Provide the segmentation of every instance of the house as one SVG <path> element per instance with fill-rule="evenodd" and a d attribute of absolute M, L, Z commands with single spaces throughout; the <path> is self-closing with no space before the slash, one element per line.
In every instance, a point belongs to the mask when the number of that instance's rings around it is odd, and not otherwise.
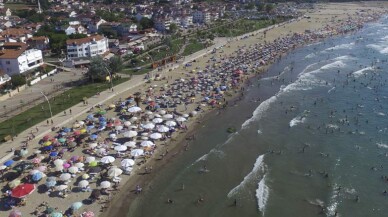
<path fill-rule="evenodd" d="M 27 43 L 31 48 L 33 48 L 44 51 L 45 50 L 49 49 L 49 38 L 45 36 L 41 36 L 37 37 L 28 38 Z"/>
<path fill-rule="evenodd" d="M 107 21 L 104 21 L 106 20 L 99 18 L 101 19 L 98 19 L 90 23 L 87 27 L 89 33 L 97 33 L 101 24 L 107 23 Z"/>
<path fill-rule="evenodd" d="M 8 28 L 0 33 L 0 36 L 5 37 L 7 42 L 27 42 L 25 41 L 33 36 L 33 35 L 32 31 L 27 29 L 21 28 Z"/>
<path fill-rule="evenodd" d="M 65 30 L 66 35 L 77 34 L 86 34 L 87 32 L 85 28 L 81 25 L 69 25 Z"/>
<path fill-rule="evenodd" d="M 104 54 L 109 51 L 109 46 L 108 39 L 103 36 L 99 35 L 93 35 L 85 38 L 77 39 L 70 39 L 66 41 L 67 47 L 67 57 L 71 59 L 76 58 L 89 57 L 93 57 L 95 56 Z"/>
<path fill-rule="evenodd" d="M 154 28 L 158 31 L 163 32 L 167 32 L 165 31 L 169 30 L 169 28 L 171 24 L 171 20 L 165 19 L 159 19 L 154 21 Z"/>
<path fill-rule="evenodd" d="M 20 74 L 30 70 L 38 67 L 44 64 L 43 60 L 42 51 L 35 49 L 27 49 L 27 44 L 19 42 L 8 42 L 1 45 L 0 56 L 0 69 L 4 71 L 7 74 L 11 76 L 16 74 Z"/>
<path fill-rule="evenodd" d="M 182 16 L 180 19 L 180 25 L 184 27 L 188 27 L 192 25 L 193 23 L 193 16 Z"/>

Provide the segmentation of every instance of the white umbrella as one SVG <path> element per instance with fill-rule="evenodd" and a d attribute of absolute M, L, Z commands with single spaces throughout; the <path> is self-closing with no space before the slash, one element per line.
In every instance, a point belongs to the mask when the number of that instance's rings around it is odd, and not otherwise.
<path fill-rule="evenodd" d="M 187 121 L 185 120 L 187 119 L 183 117 L 180 117 L 176 118 L 176 121 L 181 122 Z"/>
<path fill-rule="evenodd" d="M 137 117 L 133 117 L 129 120 L 133 122 L 134 122 L 138 120 L 138 118 Z"/>
<path fill-rule="evenodd" d="M 116 126 L 115 129 L 119 131 L 121 131 L 123 128 L 123 126 Z"/>
<path fill-rule="evenodd" d="M 106 149 L 104 148 L 99 148 L 101 149 L 97 149 L 96 151 L 98 154 L 102 154 L 106 152 Z"/>
<path fill-rule="evenodd" d="M 165 126 L 172 127 L 176 126 L 176 122 L 174 121 L 168 121 L 164 124 L 167 125 Z"/>
<path fill-rule="evenodd" d="M 103 188 L 109 188 L 111 185 L 112 184 L 108 181 L 104 181 L 100 183 L 100 187 Z"/>
<path fill-rule="evenodd" d="M 78 124 L 83 125 L 86 123 L 83 121 L 79 121 Z"/>
<path fill-rule="evenodd" d="M 157 118 L 161 118 L 162 116 L 158 114 L 154 114 L 154 117 Z"/>
<path fill-rule="evenodd" d="M 144 155 L 144 150 L 140 149 L 135 149 L 131 151 L 131 156 L 137 157 L 140 156 Z"/>
<path fill-rule="evenodd" d="M 95 161 L 95 157 L 92 156 L 88 156 L 87 158 L 86 156 L 85 163 L 89 163 Z"/>
<path fill-rule="evenodd" d="M 113 133 L 108 136 L 112 139 L 114 139 L 118 136 L 117 135 Z"/>
<path fill-rule="evenodd" d="M 192 111 L 190 114 L 190 115 L 194 116 L 198 113 L 196 111 Z"/>
<path fill-rule="evenodd" d="M 135 131 L 129 130 L 131 131 L 124 132 L 123 136 L 127 138 L 131 138 L 137 136 L 138 133 Z"/>
<path fill-rule="evenodd" d="M 182 115 L 184 118 L 188 118 L 190 116 L 188 114 L 184 114 Z"/>
<path fill-rule="evenodd" d="M 87 188 L 85 187 L 89 186 L 89 182 L 86 180 L 82 180 L 78 183 L 78 187 L 83 188 Z"/>
<path fill-rule="evenodd" d="M 74 174 L 78 172 L 79 172 L 79 171 L 78 167 L 73 166 L 69 168 L 68 171 L 70 173 Z"/>
<path fill-rule="evenodd" d="M 123 144 L 123 145 L 131 148 L 135 148 L 136 146 L 136 142 L 132 141 L 130 141 Z"/>
<path fill-rule="evenodd" d="M 150 141 L 145 141 L 141 142 L 140 146 L 145 147 L 150 147 L 156 145 L 152 142 Z"/>
<path fill-rule="evenodd" d="M 91 143 L 90 142 L 89 147 L 93 149 L 97 147 L 99 145 L 96 143 Z"/>
<path fill-rule="evenodd" d="M 147 111 L 146 114 L 149 115 L 153 115 L 153 112 L 149 111 Z"/>
<path fill-rule="evenodd" d="M 154 133 L 149 136 L 151 139 L 156 139 L 154 140 L 162 138 L 162 134 L 158 133 Z"/>
<path fill-rule="evenodd" d="M 152 122 L 157 123 L 162 123 L 163 121 L 163 119 L 161 118 L 154 118 L 152 121 Z"/>
<path fill-rule="evenodd" d="M 142 109 L 139 107 L 133 106 L 135 107 L 130 107 L 128 110 L 128 112 L 133 113 L 140 112 Z"/>
<path fill-rule="evenodd" d="M 65 181 L 69 180 L 71 178 L 71 174 L 69 173 L 64 173 L 62 174 L 61 174 L 59 178 L 60 180 Z"/>
<path fill-rule="evenodd" d="M 158 132 L 160 132 L 164 133 L 169 131 L 169 128 L 163 125 L 162 125 L 158 127 Z"/>
<path fill-rule="evenodd" d="M 126 151 L 127 150 L 127 146 L 123 145 L 119 145 L 115 147 L 114 150 L 119 151 L 117 152 Z"/>
<path fill-rule="evenodd" d="M 64 169 L 63 165 L 59 165 L 55 167 L 55 171 L 62 171 Z"/>
<path fill-rule="evenodd" d="M 129 121 L 125 121 L 124 123 L 124 127 L 125 126 L 127 127 L 131 125 L 131 122 Z"/>
<path fill-rule="evenodd" d="M 55 189 L 57 191 L 61 191 L 66 189 L 69 187 L 66 185 L 58 185 L 60 186 L 56 186 Z"/>
<path fill-rule="evenodd" d="M 7 166 L 3 165 L 1 165 L 0 168 L 0 170 L 3 170 L 7 168 Z"/>
<path fill-rule="evenodd" d="M 115 158 L 111 156 L 106 156 L 104 157 L 99 161 L 105 164 L 109 163 L 113 163 L 115 160 Z"/>
<path fill-rule="evenodd" d="M 173 117 L 173 115 L 171 114 L 167 114 L 163 115 L 163 118 L 166 119 L 172 119 Z"/>
<path fill-rule="evenodd" d="M 165 115 L 166 113 L 166 111 L 165 110 L 161 110 L 158 112 L 162 115 Z"/>
<path fill-rule="evenodd" d="M 120 169 L 116 167 L 114 167 L 109 170 L 108 171 L 108 176 L 111 177 L 116 177 L 122 174 L 123 171 Z"/>
<path fill-rule="evenodd" d="M 135 163 L 135 161 L 131 159 L 123 159 L 121 162 L 121 166 L 124 167 L 130 167 L 134 165 Z"/>
<path fill-rule="evenodd" d="M 63 163 L 65 162 L 61 159 L 57 159 L 54 161 L 54 165 L 57 166 L 65 164 Z"/>
<path fill-rule="evenodd" d="M 150 122 L 145 124 L 142 126 L 142 127 L 146 129 L 152 129 L 156 126 L 152 123 Z"/>
<path fill-rule="evenodd" d="M 83 168 L 84 167 L 84 163 L 79 162 L 74 165 L 78 168 Z"/>

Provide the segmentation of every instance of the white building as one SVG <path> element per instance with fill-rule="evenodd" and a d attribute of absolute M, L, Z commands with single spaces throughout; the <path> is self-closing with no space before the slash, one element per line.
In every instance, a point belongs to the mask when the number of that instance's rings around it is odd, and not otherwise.
<path fill-rule="evenodd" d="M 85 28 L 81 25 L 69 25 L 65 30 L 66 35 L 77 34 L 86 34 L 87 32 Z"/>
<path fill-rule="evenodd" d="M 109 46 L 108 39 L 103 36 L 99 35 L 93 35 L 88 37 L 79 39 L 70 39 L 66 41 L 67 45 L 67 57 L 72 59 L 76 58 L 87 57 L 93 57 L 99 55 L 101 55 L 109 51 Z"/>
<path fill-rule="evenodd" d="M 180 22 L 181 26 L 186 27 L 188 27 L 192 25 L 193 23 L 193 16 L 184 16 L 186 17 L 181 17 Z"/>
<path fill-rule="evenodd" d="M 99 19 L 97 20 L 96 20 L 92 22 L 87 26 L 89 34 L 90 33 L 97 33 L 101 24 L 107 23 L 108 22 L 103 19 Z"/>
<path fill-rule="evenodd" d="M 41 50 L 33 49 L 27 49 L 27 45 L 24 43 L 18 43 L 8 42 L 10 43 L 5 43 L 1 46 L 0 55 L 0 67 L 5 73 L 9 75 L 20 74 L 43 65 L 43 58 Z"/>
<path fill-rule="evenodd" d="M 193 13 L 193 17 L 192 19 L 193 23 L 198 23 L 200 24 L 209 23 L 211 19 L 211 15 L 210 12 L 209 12 L 205 10 L 198 10 Z"/>

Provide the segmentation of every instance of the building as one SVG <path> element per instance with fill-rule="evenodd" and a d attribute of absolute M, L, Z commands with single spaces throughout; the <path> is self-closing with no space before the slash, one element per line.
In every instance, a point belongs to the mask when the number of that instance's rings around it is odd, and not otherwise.
<path fill-rule="evenodd" d="M 109 46 L 108 39 L 103 36 L 99 35 L 93 35 L 85 38 L 77 39 L 70 39 L 66 41 L 67 47 L 67 57 L 72 59 L 76 58 L 89 57 L 93 57 L 99 55 L 101 55 L 109 51 Z"/>
<path fill-rule="evenodd" d="M 193 20 L 192 18 L 193 23 L 197 23 L 202 24 L 209 23 L 211 19 L 211 13 L 206 10 L 198 10 L 193 13 Z"/>
<path fill-rule="evenodd" d="M 171 20 L 165 19 L 159 19 L 154 21 L 154 28 L 158 31 L 163 32 L 167 32 L 165 31 L 169 30 L 171 24 Z"/>
<path fill-rule="evenodd" d="M 41 50 L 33 49 L 27 49 L 27 44 L 18 42 L 8 42 L 1 45 L 0 56 L 0 69 L 4 71 L 6 74 L 10 75 L 20 74 L 38 67 L 44 64 Z"/>
<path fill-rule="evenodd" d="M 45 36 L 41 36 L 37 37 L 28 38 L 27 43 L 31 48 L 33 48 L 44 51 L 45 50 L 49 49 L 49 38 Z"/>
<path fill-rule="evenodd" d="M 66 35 L 77 34 L 86 34 L 87 32 L 87 30 L 81 25 L 69 25 L 65 30 Z"/>
<path fill-rule="evenodd" d="M 180 20 L 180 25 L 183 27 L 188 27 L 192 25 L 193 23 L 193 16 L 184 16 L 184 17 L 182 16 Z"/>
<path fill-rule="evenodd" d="M 99 29 L 100 25 L 105 24 L 103 23 L 107 23 L 108 22 L 103 19 L 96 19 L 96 20 L 92 22 L 89 24 L 88 24 L 87 28 L 89 33 L 97 33 Z"/>

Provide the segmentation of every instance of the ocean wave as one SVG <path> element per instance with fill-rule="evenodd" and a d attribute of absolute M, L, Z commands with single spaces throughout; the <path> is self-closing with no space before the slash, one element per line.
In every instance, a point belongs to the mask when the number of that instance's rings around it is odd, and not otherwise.
<path fill-rule="evenodd" d="M 264 168 L 264 166 L 263 162 L 265 154 L 261 155 L 257 158 L 253 168 L 250 173 L 246 175 L 239 185 L 238 185 L 231 190 L 229 192 L 227 196 L 230 198 L 237 194 L 242 188 L 244 188 L 249 181 L 256 177 L 259 170 Z"/>
<path fill-rule="evenodd" d="M 332 196 L 331 196 L 329 205 L 327 207 L 327 216 L 335 216 L 336 211 L 339 204 L 338 196 L 339 198 L 339 196 L 337 192 L 338 186 L 335 182 L 332 189 Z"/>
<path fill-rule="evenodd" d="M 381 53 L 382 54 L 388 54 L 388 47 L 386 45 L 382 44 L 378 45 L 379 44 L 370 44 L 366 45 L 366 47 L 371 48 Z"/>
<path fill-rule="evenodd" d="M 372 70 L 373 70 L 373 67 L 368 67 L 361 69 L 352 73 L 353 76 L 357 78 L 365 74 L 365 72 Z"/>
<path fill-rule="evenodd" d="M 276 101 L 280 92 L 277 93 L 277 94 L 264 101 L 257 107 L 253 113 L 251 118 L 247 119 L 242 125 L 242 129 L 244 129 L 251 123 L 255 121 L 260 119 L 268 109 L 272 103 Z"/>
<path fill-rule="evenodd" d="M 298 116 L 294 118 L 289 122 L 289 126 L 292 127 L 297 126 L 297 125 L 305 122 L 306 118 L 301 116 Z"/>
<path fill-rule="evenodd" d="M 286 66 L 280 74 L 274 76 L 268 77 L 266 77 L 259 80 L 263 81 L 268 80 L 278 79 L 282 76 L 287 72 L 290 71 L 290 67 L 288 66 Z"/>
<path fill-rule="evenodd" d="M 386 116 L 386 114 L 382 112 L 378 112 L 377 115 L 380 116 Z"/>
<path fill-rule="evenodd" d="M 258 208 L 263 215 L 264 216 L 266 206 L 269 196 L 269 188 L 266 184 L 266 179 L 267 175 L 264 175 L 264 176 L 258 184 L 258 187 L 256 191 L 256 196 L 257 200 Z"/>
<path fill-rule="evenodd" d="M 336 46 L 325 49 L 325 51 L 337 50 L 342 49 L 349 49 L 354 48 L 352 47 L 356 44 L 353 42 L 352 43 L 344 44 L 336 45 Z"/>
<path fill-rule="evenodd" d="M 337 129 L 340 127 L 338 125 L 332 124 L 327 124 L 326 127 L 328 128 Z"/>
<path fill-rule="evenodd" d="M 257 130 L 257 132 L 260 136 L 262 133 L 262 131 L 261 130 Z"/>
<path fill-rule="evenodd" d="M 380 142 L 381 143 L 376 143 L 376 144 L 379 148 L 383 148 L 388 149 L 388 145 L 384 143 Z"/>
<path fill-rule="evenodd" d="M 311 53 L 307 55 L 303 58 L 306 59 L 314 58 L 316 55 L 315 53 Z"/>
<path fill-rule="evenodd" d="M 335 91 L 335 87 L 333 87 L 329 90 L 328 91 L 327 93 L 331 93 L 334 89 Z"/>

